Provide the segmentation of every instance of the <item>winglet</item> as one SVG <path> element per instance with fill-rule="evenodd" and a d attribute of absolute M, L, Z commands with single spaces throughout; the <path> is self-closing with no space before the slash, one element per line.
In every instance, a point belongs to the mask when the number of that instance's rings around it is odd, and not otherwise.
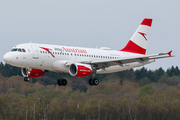
<path fill-rule="evenodd" d="M 172 49 L 171 51 L 167 53 L 171 58 Z"/>

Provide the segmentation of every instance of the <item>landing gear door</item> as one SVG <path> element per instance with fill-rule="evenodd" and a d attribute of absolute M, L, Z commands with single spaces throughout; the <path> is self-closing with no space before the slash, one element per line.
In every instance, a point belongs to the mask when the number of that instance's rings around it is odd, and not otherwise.
<path fill-rule="evenodd" d="M 37 46 L 33 45 L 30 47 L 32 47 L 33 53 L 33 59 L 39 59 L 39 55 Z"/>

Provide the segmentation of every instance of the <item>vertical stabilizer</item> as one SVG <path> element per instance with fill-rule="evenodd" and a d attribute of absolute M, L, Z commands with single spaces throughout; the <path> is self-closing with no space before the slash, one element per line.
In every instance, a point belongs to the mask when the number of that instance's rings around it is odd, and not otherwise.
<path fill-rule="evenodd" d="M 147 47 L 148 37 L 149 31 L 151 27 L 152 23 L 152 19 L 146 18 L 141 22 L 141 24 L 140 25 L 131 38 L 127 44 L 124 48 L 119 51 L 121 51 L 133 53 L 141 54 L 145 55 Z"/>

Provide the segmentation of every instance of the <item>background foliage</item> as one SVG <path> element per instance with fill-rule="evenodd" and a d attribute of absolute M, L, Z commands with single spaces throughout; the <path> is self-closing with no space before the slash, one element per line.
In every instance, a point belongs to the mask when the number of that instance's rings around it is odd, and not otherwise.
<path fill-rule="evenodd" d="M 46 120 L 52 120 L 61 119 L 65 120 L 70 119 L 76 119 L 89 120 L 93 119 L 104 120 L 111 120 L 109 119 L 118 120 L 160 120 L 158 119 L 167 120 L 180 120 L 180 71 L 178 67 L 172 67 L 165 71 L 161 68 L 153 71 L 143 68 L 134 71 L 133 69 L 112 74 L 97 75 L 101 83 L 97 86 L 90 86 L 87 81 L 91 77 L 81 78 L 76 78 L 72 77 L 68 74 L 64 74 L 64 76 L 68 81 L 68 85 L 65 87 L 56 86 L 56 82 L 59 77 L 57 73 L 52 72 L 48 75 L 46 75 L 41 78 L 34 79 L 30 82 L 24 82 L 21 73 L 20 68 L 13 67 L 9 65 L 1 63 L 0 66 L 0 119 L 12 120 L 35 120 L 39 119 Z"/>

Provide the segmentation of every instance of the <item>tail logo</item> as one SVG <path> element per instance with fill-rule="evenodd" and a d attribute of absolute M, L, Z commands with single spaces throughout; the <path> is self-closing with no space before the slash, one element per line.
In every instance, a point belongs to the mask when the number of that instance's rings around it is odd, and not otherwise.
<path fill-rule="evenodd" d="M 147 36 L 147 34 L 141 32 L 137 32 L 140 34 L 144 37 L 147 42 L 146 34 Z"/>

